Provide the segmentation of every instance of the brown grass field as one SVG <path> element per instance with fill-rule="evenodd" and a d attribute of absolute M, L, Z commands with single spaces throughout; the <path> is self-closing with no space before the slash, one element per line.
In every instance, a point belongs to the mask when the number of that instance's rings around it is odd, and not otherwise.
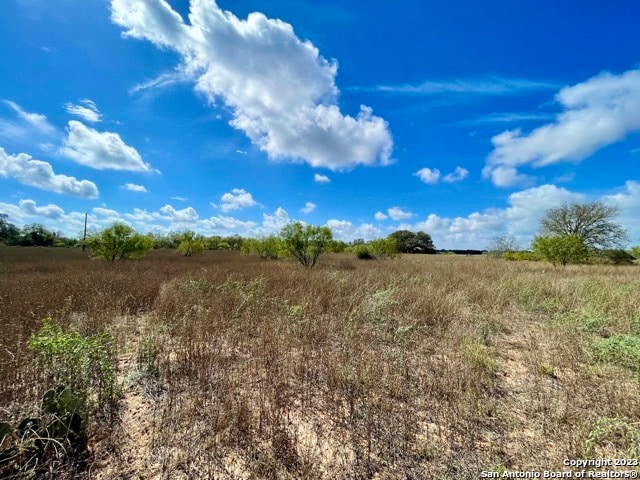
<path fill-rule="evenodd" d="M 640 267 L 582 266 L 554 268 L 550 264 L 447 255 L 406 255 L 392 261 L 359 261 L 349 254 L 326 255 L 311 272 L 292 261 L 264 261 L 234 252 L 212 251 L 188 259 L 170 251 L 153 251 L 141 260 L 110 264 L 90 259 L 81 250 L 0 247 L 0 420 L 16 426 L 22 418 L 39 414 L 41 396 L 55 385 L 56 370 L 27 344 L 48 314 L 63 329 L 86 337 L 108 331 L 108 354 L 116 370 L 116 390 L 109 401 L 91 396 L 86 450 L 74 456 L 62 443 L 47 449 L 48 455 L 24 465 L 27 456 L 14 447 L 12 460 L 0 465 L 1 478 L 193 479 L 478 479 L 482 471 L 527 470 L 566 470 L 563 459 L 640 457 Z M 3 445 L 21 443 L 15 431 Z"/>

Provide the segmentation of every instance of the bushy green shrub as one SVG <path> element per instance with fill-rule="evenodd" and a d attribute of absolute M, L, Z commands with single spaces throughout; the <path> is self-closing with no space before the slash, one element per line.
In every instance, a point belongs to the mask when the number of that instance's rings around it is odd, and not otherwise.
<path fill-rule="evenodd" d="M 50 317 L 46 317 L 43 321 L 39 331 L 31 335 L 28 344 L 29 348 L 40 353 L 43 366 L 55 386 L 63 385 L 69 388 L 75 395 L 87 402 L 93 397 L 99 405 L 108 403 L 115 396 L 115 367 L 113 357 L 112 337 L 106 332 L 101 332 L 87 337 L 72 329 L 66 331 Z"/>
<path fill-rule="evenodd" d="M 88 237 L 86 243 L 94 258 L 101 258 L 113 263 L 116 260 L 133 259 L 140 258 L 148 251 L 153 249 L 154 243 L 153 237 L 137 233 L 133 228 L 123 223 L 115 223 L 110 226 L 95 234 Z"/>
<path fill-rule="evenodd" d="M 370 250 L 368 246 L 359 244 L 360 245 L 355 245 L 353 248 L 356 258 L 357 258 L 361 260 L 367 260 L 374 259 L 374 257 Z"/>
<path fill-rule="evenodd" d="M 550 262 L 555 266 L 559 263 L 564 266 L 569 263 L 582 263 L 588 258 L 588 250 L 582 238 L 576 235 L 556 235 L 554 236 L 539 236 L 534 239 L 532 245 L 533 250 L 536 255 Z"/>
<path fill-rule="evenodd" d="M 241 249 L 242 253 L 246 255 L 256 255 L 263 259 L 277 259 L 286 256 L 285 246 L 282 239 L 272 235 L 267 237 L 252 239 L 245 239 L 242 244 Z"/>
<path fill-rule="evenodd" d="M 515 252 L 504 252 L 501 257 L 506 260 L 513 261 L 539 261 L 539 256 L 532 252 L 522 251 L 517 251 Z"/>
<path fill-rule="evenodd" d="M 372 240 L 369 244 L 369 247 L 374 256 L 381 259 L 392 259 L 398 256 L 399 251 L 396 239 L 392 237 L 386 237 L 388 238 Z"/>
<path fill-rule="evenodd" d="M 203 238 L 201 235 L 197 235 L 194 231 L 186 231 L 178 236 L 180 242 L 177 249 L 183 256 L 192 256 L 203 252 L 205 248 Z"/>

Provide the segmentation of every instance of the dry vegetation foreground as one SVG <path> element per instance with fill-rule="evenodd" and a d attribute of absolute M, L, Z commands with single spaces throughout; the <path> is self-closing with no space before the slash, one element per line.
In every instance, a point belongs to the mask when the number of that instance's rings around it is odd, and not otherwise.
<path fill-rule="evenodd" d="M 16 426 L 22 418 L 39 414 L 40 399 L 54 384 L 52 368 L 27 343 L 47 315 L 64 331 L 87 337 L 107 331 L 109 357 L 114 363 L 117 391 L 109 401 L 93 396 L 88 426 L 87 452 L 69 461 L 58 451 L 18 472 L 15 466 L 0 465 L 0 476 L 68 478 L 362 479 L 478 479 L 482 470 L 567 470 L 562 459 L 640 457 L 640 267 L 573 266 L 555 269 L 547 264 L 452 256 L 406 255 L 395 261 L 358 261 L 347 255 L 327 255 L 311 272 L 290 261 L 265 261 L 231 252 L 210 252 L 186 259 L 169 251 L 154 251 L 142 260 L 111 265 L 91 260 L 79 250 L 0 247 L 0 421 Z"/>

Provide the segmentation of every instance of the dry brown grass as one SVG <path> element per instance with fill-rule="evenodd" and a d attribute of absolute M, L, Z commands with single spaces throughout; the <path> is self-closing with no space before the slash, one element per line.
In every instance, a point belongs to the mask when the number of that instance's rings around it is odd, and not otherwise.
<path fill-rule="evenodd" d="M 264 261 L 230 252 L 209 252 L 191 259 L 159 250 L 138 261 L 112 265 L 89 260 L 81 251 L 5 248 L 0 250 L 0 317 L 4 334 L 0 338 L 0 420 L 14 421 L 34 407 L 49 384 L 25 342 L 48 312 L 88 334 L 107 328 L 115 336 L 123 389 L 117 423 L 110 426 L 96 419 L 92 427 L 90 467 L 81 475 L 99 478 L 310 478 L 412 478 L 477 479 L 482 469 L 562 469 L 562 459 L 586 456 L 622 457 L 636 454 L 640 431 L 640 393 L 637 371 L 592 360 L 593 342 L 619 334 L 640 334 L 640 268 L 632 267 L 579 266 L 555 269 L 547 264 L 508 262 L 457 256 L 405 256 L 395 261 L 360 262 L 347 255 L 326 256 L 311 272 L 290 261 Z"/>

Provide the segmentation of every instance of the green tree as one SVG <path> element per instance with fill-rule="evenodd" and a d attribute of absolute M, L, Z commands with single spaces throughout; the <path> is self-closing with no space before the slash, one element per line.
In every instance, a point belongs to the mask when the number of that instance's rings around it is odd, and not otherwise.
<path fill-rule="evenodd" d="M 17 226 L 13 224 L 8 222 L 8 215 L 1 212 L 0 217 L 0 244 L 11 245 L 18 245 L 20 238 L 20 230 Z"/>
<path fill-rule="evenodd" d="M 610 249 L 620 246 L 627 238 L 626 232 L 615 220 L 619 213 L 618 207 L 599 202 L 581 204 L 577 203 L 564 205 L 547 210 L 541 222 L 541 227 L 540 231 L 542 236 L 578 236 L 590 250 L 601 249 Z"/>
<path fill-rule="evenodd" d="M 116 260 L 133 259 L 142 257 L 147 251 L 152 249 L 154 244 L 153 237 L 137 233 L 133 228 L 123 223 L 115 223 L 110 226 L 94 234 L 87 238 L 87 245 L 91 252 L 93 258 L 101 258 L 111 262 Z"/>
<path fill-rule="evenodd" d="M 320 256 L 326 251 L 328 246 L 332 240 L 332 231 L 327 227 L 304 225 L 298 222 L 284 226 L 280 235 L 286 251 L 289 255 L 293 256 L 304 266 L 311 269 L 317 262 Z"/>
<path fill-rule="evenodd" d="M 183 256 L 192 256 L 203 252 L 205 248 L 204 243 L 203 237 L 199 235 L 192 231 L 185 231 L 178 235 L 179 243 L 177 249 Z"/>
<path fill-rule="evenodd" d="M 534 239 L 532 243 L 532 248 L 535 254 L 544 259 L 550 262 L 555 266 L 559 263 L 564 266 L 568 263 L 579 263 L 585 261 L 588 255 L 588 250 L 582 238 L 577 235 L 558 235 L 554 236 L 539 236 Z"/>
<path fill-rule="evenodd" d="M 404 253 L 426 253 L 430 254 L 435 253 L 435 248 L 430 235 L 422 231 L 416 233 L 406 230 L 398 230 L 388 236 L 396 241 L 399 252 Z"/>
<path fill-rule="evenodd" d="M 382 239 L 377 239 L 370 242 L 369 244 L 371 251 L 375 257 L 382 259 L 391 259 L 396 257 L 399 252 L 397 242 L 395 239 L 396 238 L 389 237 Z"/>
<path fill-rule="evenodd" d="M 48 230 L 42 224 L 29 224 L 24 226 L 20 234 L 19 240 L 19 244 L 25 246 L 52 246 L 56 241 L 56 234 Z"/>
<path fill-rule="evenodd" d="M 632 246 L 630 250 L 631 255 L 633 256 L 638 263 L 640 263 L 640 246 Z"/>
<path fill-rule="evenodd" d="M 271 236 L 255 239 L 251 238 L 243 240 L 241 248 L 242 253 L 248 255 L 257 255 L 263 259 L 277 259 L 285 255 L 285 248 L 282 239 L 276 236 L 272 235 Z"/>

